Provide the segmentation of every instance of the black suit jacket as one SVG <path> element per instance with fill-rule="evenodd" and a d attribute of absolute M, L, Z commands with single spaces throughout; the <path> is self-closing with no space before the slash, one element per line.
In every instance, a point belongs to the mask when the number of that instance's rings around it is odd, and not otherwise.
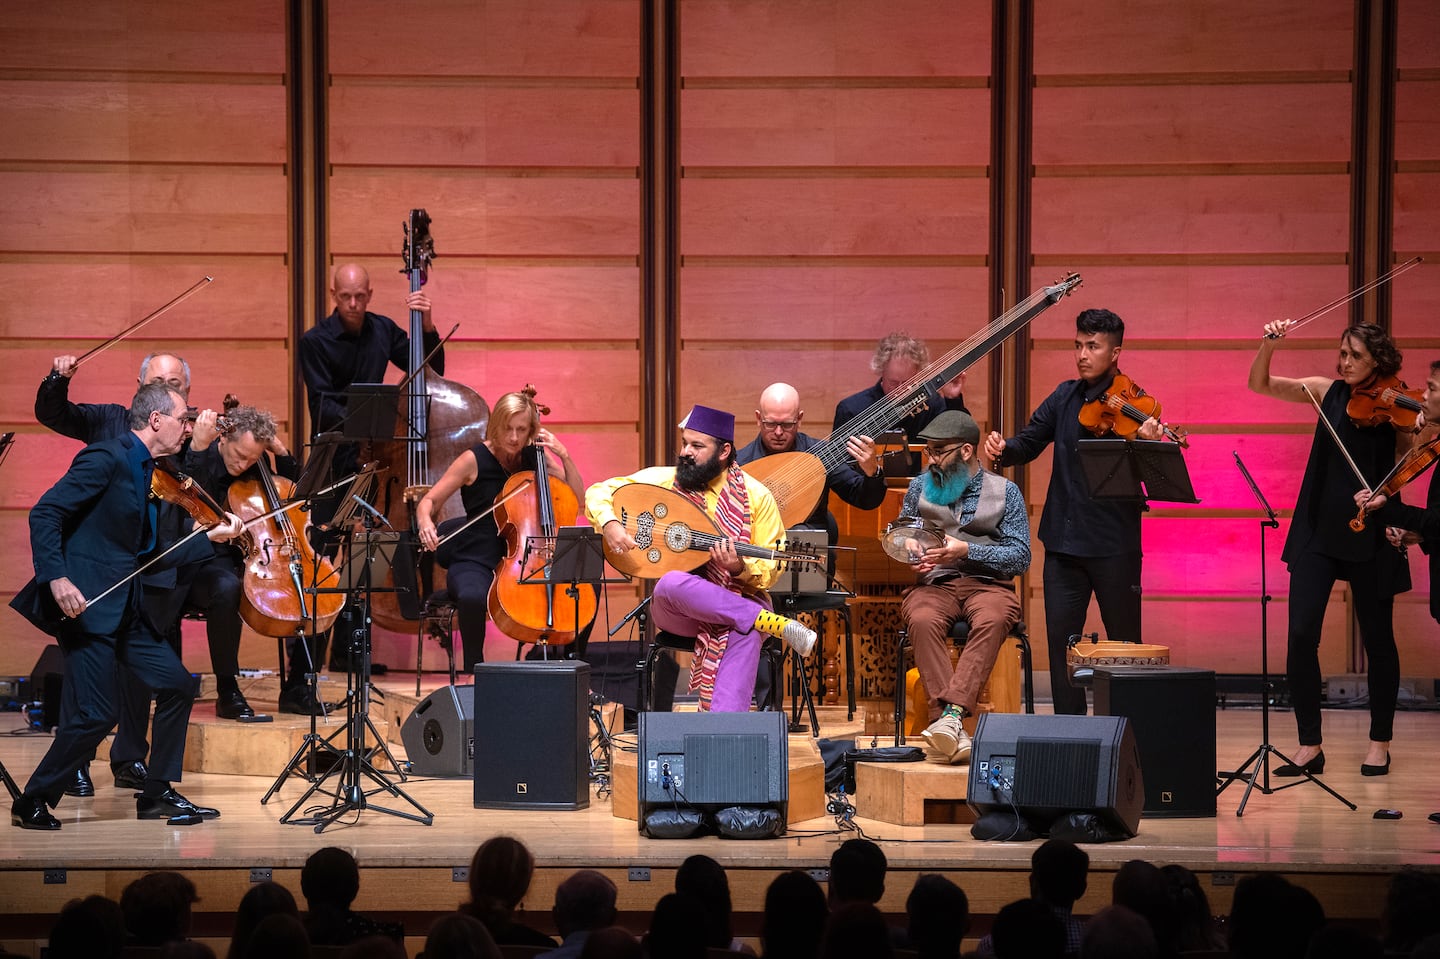
<path fill-rule="evenodd" d="M 33 506 L 29 518 L 35 578 L 12 600 L 12 607 L 45 631 L 55 633 L 63 620 L 50 592 L 49 583 L 62 577 L 69 578 L 89 600 L 133 572 L 145 557 L 140 554 L 145 547 L 148 482 L 138 488 L 129 457 L 140 441 L 132 432 L 120 437 L 92 444 L 81 450 L 63 477 Z M 89 634 L 110 635 L 117 630 L 128 607 L 136 603 L 138 585 L 135 581 L 100 601 L 92 603 L 73 623 L 74 628 Z M 187 562 L 199 562 L 214 554 L 209 540 L 199 533 L 193 539 L 160 562 L 168 568 Z M 170 544 L 159 542 L 154 553 Z"/>

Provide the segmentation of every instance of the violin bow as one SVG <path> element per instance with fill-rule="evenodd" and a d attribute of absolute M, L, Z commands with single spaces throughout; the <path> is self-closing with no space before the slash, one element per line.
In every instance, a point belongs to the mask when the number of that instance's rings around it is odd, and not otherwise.
<path fill-rule="evenodd" d="M 1368 283 L 1292 322 L 1285 332 L 1288 334 L 1301 326 L 1374 290 L 1424 261 L 1422 256 L 1415 256 Z M 1265 333 L 1263 339 L 1280 339 L 1279 334 Z"/>
<path fill-rule="evenodd" d="M 513 498 L 533 484 L 533 480 L 527 479 L 519 483 L 514 490 L 494 502 L 490 507 L 471 518 L 463 524 L 437 540 L 437 548 L 452 540 L 461 533 L 468 529 L 475 523 L 492 513 L 507 501 Z"/>
<path fill-rule="evenodd" d="M 78 357 L 75 364 L 77 368 L 89 358 L 107 349 L 115 343 L 135 332 L 188 298 L 213 281 L 213 277 L 207 275 L 179 295 L 119 333 Z"/>
<path fill-rule="evenodd" d="M 82 613 L 117 590 L 145 572 L 165 557 L 185 544 L 195 536 L 208 531 L 210 527 L 197 523 L 191 532 L 114 584 L 92 599 L 85 600 L 85 606 Z"/>
<path fill-rule="evenodd" d="M 1337 432 L 1325 416 L 1318 401 L 1305 383 L 1301 382 L 1300 387 L 1316 410 L 1320 421 L 1324 426 L 1344 458 L 1364 489 L 1375 489 L 1365 478 L 1345 447 Z"/>

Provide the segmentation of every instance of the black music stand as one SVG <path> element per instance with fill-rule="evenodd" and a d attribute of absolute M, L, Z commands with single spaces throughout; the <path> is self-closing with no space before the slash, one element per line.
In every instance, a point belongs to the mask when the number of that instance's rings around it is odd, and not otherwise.
<path fill-rule="evenodd" d="M 1149 500 L 1198 504 L 1179 444 L 1160 441 L 1107 439 L 1083 439 L 1078 442 L 1079 460 L 1088 490 L 1093 498 L 1101 500 Z"/>
<path fill-rule="evenodd" d="M 1268 606 L 1272 598 L 1268 593 L 1266 571 L 1266 528 L 1278 529 L 1280 524 L 1275 513 L 1236 451 L 1231 454 L 1265 516 L 1260 522 L 1260 573 L 1262 700 L 1262 743 L 1235 771 L 1219 771 L 1216 777 L 1223 779 L 1216 791 L 1217 796 L 1236 780 L 1245 779 L 1247 785 L 1236 812 L 1237 817 L 1243 816 L 1248 800 L 1259 779 L 1259 791 L 1265 796 L 1310 780 L 1354 811 L 1357 807 L 1307 770 L 1282 753 L 1270 743 L 1269 710 L 1272 688 L 1268 671 Z M 1269 760 L 1272 755 L 1301 770 L 1304 778 L 1281 786 L 1271 786 Z M 1255 770 L 1247 772 L 1253 764 Z"/>
<path fill-rule="evenodd" d="M 380 440 L 404 438 L 393 435 L 400 409 L 400 386 L 396 384 L 374 383 L 359 383 L 348 386 L 340 395 L 344 398 L 346 416 L 337 426 L 345 438 L 352 440 Z"/>
<path fill-rule="evenodd" d="M 605 578 L 604 539 L 591 525 L 559 527 L 551 543 L 541 544 L 541 549 L 553 544 L 550 562 L 541 570 L 542 576 L 524 578 L 519 582 L 543 584 L 553 593 L 556 586 L 565 584 L 565 595 L 573 601 L 575 612 L 574 619 L 578 622 L 579 595 L 582 584 L 595 587 L 597 598 L 599 589 L 609 582 L 624 582 L 624 578 L 609 579 Z M 542 643 L 542 658 L 548 659 L 549 643 Z M 585 648 L 577 648 L 575 657 L 583 660 Z M 532 539 L 550 539 L 547 537 L 532 537 Z M 527 544 L 528 551 L 533 544 Z"/>

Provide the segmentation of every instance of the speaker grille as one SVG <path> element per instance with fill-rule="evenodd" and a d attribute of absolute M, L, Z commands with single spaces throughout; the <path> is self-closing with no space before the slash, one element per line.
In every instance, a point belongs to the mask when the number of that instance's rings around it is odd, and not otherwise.
<path fill-rule="evenodd" d="M 755 803 L 762 804 L 770 801 L 770 791 L 768 759 L 769 748 L 768 737 L 764 735 L 730 734 L 709 735 L 691 734 L 684 737 L 688 778 L 684 797 L 692 803 L 722 802 L 738 804 Z"/>
<path fill-rule="evenodd" d="M 1101 745 L 1098 741 L 1055 740 L 1023 738 L 1017 738 L 1015 764 L 1016 802 L 1022 806 L 1061 808 L 1088 808 L 1096 802 Z"/>

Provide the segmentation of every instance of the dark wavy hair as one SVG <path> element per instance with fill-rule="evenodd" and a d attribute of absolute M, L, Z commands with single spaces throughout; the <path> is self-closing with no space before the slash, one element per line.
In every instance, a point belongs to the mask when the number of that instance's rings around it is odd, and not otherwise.
<path fill-rule="evenodd" d="M 1363 323 L 1349 326 L 1340 336 L 1341 343 L 1352 337 L 1362 343 L 1375 362 L 1377 376 L 1392 376 L 1397 374 L 1402 366 L 1402 354 L 1387 332 L 1374 324 Z M 1339 364 L 1337 360 L 1336 370 L 1339 374 Z"/>
<path fill-rule="evenodd" d="M 1111 336 L 1116 346 L 1122 346 L 1125 329 L 1123 319 L 1108 309 L 1091 308 L 1081 312 L 1076 319 L 1077 332 L 1088 334 L 1101 333 Z"/>

